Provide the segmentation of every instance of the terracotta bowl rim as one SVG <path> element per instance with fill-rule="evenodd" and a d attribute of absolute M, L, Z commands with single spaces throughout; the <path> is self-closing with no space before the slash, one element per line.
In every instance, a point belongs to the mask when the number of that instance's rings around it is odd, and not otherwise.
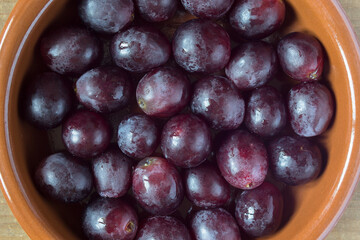
<path fill-rule="evenodd" d="M 0 106 L 0 159 L 2 164 L 0 164 L 0 187 L 7 202 L 17 220 L 30 238 L 39 239 L 58 239 L 54 231 L 45 227 L 47 225 L 40 218 L 31 206 L 31 202 L 24 195 L 24 191 L 19 183 L 10 142 L 9 117 L 8 104 L 10 100 L 10 91 L 13 79 L 13 74 L 23 46 L 34 26 L 41 16 L 56 0 L 18 0 L 7 21 L 0 35 L 0 71 L 3 62 L 10 62 L 11 70 L 6 76 L 7 78 L 3 79 L 5 88 L 0 90 L 1 92 L 0 97 L 5 101 Z M 334 227 L 339 220 L 349 202 L 352 195 L 359 180 L 360 172 L 360 164 L 356 170 L 356 175 L 352 182 L 340 207 L 333 218 L 328 221 L 328 225 L 323 229 L 319 239 L 324 239 Z M 356 35 L 346 14 L 338 0 L 330 0 L 328 3 L 335 11 L 346 25 L 344 32 L 349 38 L 349 41 L 354 45 L 355 49 L 354 54 L 360 60 L 360 48 Z M 29 28 L 23 29 L 23 27 L 12 23 L 15 19 L 22 18 L 20 13 L 25 6 L 30 6 L 30 4 L 37 6 L 30 9 L 41 9 L 34 19 Z M 10 33 L 19 32 L 24 33 L 24 37 L 19 45 L 15 45 L 16 50 L 16 54 L 9 54 L 8 48 L 15 48 L 8 40 Z M 360 146 L 353 146 L 348 149 L 352 156 L 358 156 L 358 158 L 351 161 L 360 161 Z M 360 135 L 360 127 L 357 131 L 353 123 L 351 129 L 355 137 Z M 353 118 L 351 122 L 360 121 Z M 359 85 L 360 83 L 356 83 L 354 78 L 353 83 Z M 7 58 L 1 57 L 6 55 Z M 349 54 L 345 53 L 345 56 Z M 360 72 L 360 69 L 356 71 Z"/>

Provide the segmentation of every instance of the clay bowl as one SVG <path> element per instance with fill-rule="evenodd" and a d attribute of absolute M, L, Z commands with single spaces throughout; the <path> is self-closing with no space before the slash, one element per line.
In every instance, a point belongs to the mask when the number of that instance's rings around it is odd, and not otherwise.
<path fill-rule="evenodd" d="M 293 239 L 323 239 L 335 225 L 345 208 L 353 192 L 359 177 L 360 157 L 360 67 L 359 46 L 348 20 L 338 2 L 334 0 L 287 0 L 288 10 L 287 22 L 283 33 L 293 31 L 304 31 L 315 35 L 322 43 L 328 54 L 328 62 L 323 82 L 333 90 L 336 106 L 336 115 L 329 131 L 318 139 L 322 145 L 326 162 L 323 172 L 317 180 L 305 185 L 283 189 L 286 200 L 284 223 L 278 232 L 266 239 L 288 240 Z M 41 61 L 38 55 L 38 39 L 49 25 L 67 23 L 71 24 L 73 20 L 69 16 L 76 14 L 75 1 L 57 0 L 19 0 L 3 30 L 0 43 L 0 150 L 0 177 L 2 190 L 14 214 L 31 239 L 62 239 L 67 240 L 83 238 L 80 227 L 81 205 L 72 205 L 66 206 L 44 199 L 36 189 L 32 180 L 34 169 L 41 159 L 54 150 L 56 144 L 49 143 L 47 133 L 36 129 L 26 123 L 21 116 L 18 106 L 22 83 L 35 73 L 41 71 Z M 188 16 L 179 15 L 172 22 L 173 27 L 184 21 Z M 171 31 L 171 24 L 165 24 L 164 30 L 170 35 Z"/>

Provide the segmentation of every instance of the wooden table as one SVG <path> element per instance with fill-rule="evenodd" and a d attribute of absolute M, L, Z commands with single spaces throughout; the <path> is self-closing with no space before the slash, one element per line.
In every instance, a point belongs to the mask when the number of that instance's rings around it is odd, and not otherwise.
<path fill-rule="evenodd" d="M 349 205 L 348 206 L 345 212 L 336 226 L 326 239 L 329 240 L 360 240 L 360 184 L 356 190 Z M 0 240 L 24 240 L 29 238 L 14 218 L 1 192 L 0 194 Z M 352 23 L 359 38 L 360 38 L 360 0 L 339 0 L 347 13 Z M 0 29 L 2 29 L 8 16 L 15 4 L 17 0 L 0 0 Z"/>

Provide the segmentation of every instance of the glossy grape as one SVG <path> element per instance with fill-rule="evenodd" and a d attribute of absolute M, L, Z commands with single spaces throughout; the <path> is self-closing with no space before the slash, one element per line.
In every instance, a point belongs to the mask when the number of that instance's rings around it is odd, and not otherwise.
<path fill-rule="evenodd" d="M 183 115 L 178 115 L 172 118 L 167 122 L 162 131 L 161 142 L 161 148 L 165 158 L 177 166 L 185 168 L 194 167 L 201 164 L 211 152 L 211 134 L 210 130 L 205 122 L 193 114 L 181 114 Z"/>
<path fill-rule="evenodd" d="M 169 117 L 181 111 L 188 103 L 190 99 L 190 82 L 187 77 L 186 74 L 179 69 L 172 67 L 161 67 L 152 70 L 141 79 L 136 90 L 136 98 L 139 106 L 147 115 L 157 117 Z"/>
<path fill-rule="evenodd" d="M 209 163 L 204 163 L 199 166 L 194 168 L 186 169 L 183 175 L 185 186 L 186 195 L 189 200 L 195 205 L 202 208 L 212 208 L 219 207 L 226 204 L 230 200 L 231 192 L 230 185 L 224 180 L 216 166 Z"/>
<path fill-rule="evenodd" d="M 247 90 L 256 88 L 262 86 L 270 80 L 278 70 L 278 63 L 277 59 L 276 52 L 270 44 L 263 42 L 259 41 L 257 42 L 250 42 L 244 43 L 240 45 L 232 51 L 232 55 L 228 64 L 225 69 L 225 72 L 228 78 L 233 81 L 238 88 L 242 90 Z"/>
<path fill-rule="evenodd" d="M 284 72 L 292 78 L 301 81 L 312 81 L 320 79 L 323 71 L 324 63 L 324 55 L 321 44 L 316 38 L 306 33 L 295 32 L 289 34 L 282 38 L 278 44 L 277 48 L 280 64 Z"/>
<path fill-rule="evenodd" d="M 195 84 L 191 104 L 191 108 L 192 112 L 206 120 L 211 127 L 215 129 L 228 130 L 238 128 L 244 120 L 245 110 L 245 104 L 241 94 L 229 80 L 223 77 L 217 76 L 209 76 L 199 80 Z"/>
<path fill-rule="evenodd" d="M 239 193 L 235 200 L 236 208 L 235 212 L 235 216 L 240 227 L 249 235 L 255 237 L 259 237 L 271 234 L 275 232 L 278 228 L 282 220 L 283 206 L 284 203 L 282 194 L 272 183 L 265 182 L 257 188 Z"/>
<path fill-rule="evenodd" d="M 234 5 L 229 15 L 229 20 L 232 27 L 241 37 L 248 39 L 259 39 L 264 38 L 276 31 L 281 27 L 285 19 L 285 14 L 286 10 L 283 0 L 237 0 Z"/>
<path fill-rule="evenodd" d="M 64 152 L 60 152 L 51 155 L 45 158 L 39 165 L 35 173 L 35 182 L 41 192 L 45 195 L 53 199 L 68 203 L 71 202 L 77 202 L 82 200 L 88 196 L 92 190 L 93 184 L 91 173 L 89 167 L 74 157 Z"/>
<path fill-rule="evenodd" d="M 69 80 L 55 73 L 50 72 L 46 72 L 37 76 L 33 81 L 29 83 L 25 91 L 25 96 L 23 102 L 23 107 L 25 116 L 28 121 L 37 127 L 48 129 L 53 128 L 59 125 L 70 111 L 73 105 L 73 94 L 71 84 Z"/>
<path fill-rule="evenodd" d="M 305 138 L 297 137 L 285 136 L 271 141 L 268 148 L 269 152 L 269 165 L 274 177 L 278 180 L 290 185 L 297 185 L 304 184 L 313 180 L 318 176 L 322 166 L 322 160 L 320 150 L 316 145 Z"/>
<path fill-rule="evenodd" d="M 46 66 L 50 68 L 51 70 L 61 74 L 73 76 L 78 76 L 98 65 L 102 59 L 103 51 L 101 44 L 97 37 L 94 34 L 83 28 L 75 27 L 63 27 L 61 28 L 53 29 L 45 34 L 42 38 L 40 44 L 40 49 L 42 58 Z"/>
<path fill-rule="evenodd" d="M 171 52 L 171 48 L 170 44 L 164 35 L 160 31 L 153 27 L 147 26 L 135 26 L 117 33 L 114 37 L 110 45 L 110 50 L 114 64 L 131 72 L 147 72 L 153 68 L 158 67 L 166 63 L 170 57 Z"/>
<path fill-rule="evenodd" d="M 285 103 L 280 93 L 274 88 L 269 86 L 265 86 L 260 88 L 253 90 L 248 101 L 246 109 L 245 123 L 247 128 L 252 132 L 257 134 L 261 136 L 272 136 L 280 132 L 285 125 L 287 117 Z"/>
<path fill-rule="evenodd" d="M 132 22 L 133 18 L 134 10 L 134 5 L 132 0 L 82 0 L 79 7 L 79 14 L 82 19 L 85 23 L 87 25 L 96 31 L 104 33 L 112 34 L 116 33 L 125 27 Z"/>
<path fill-rule="evenodd" d="M 177 219 L 173 217 L 169 216 L 157 216 L 148 218 L 142 223 L 140 227 L 137 235 L 136 240 L 149 240 L 153 239 L 160 240 L 191 240 L 189 232 L 185 225 Z"/>
<path fill-rule="evenodd" d="M 177 64 L 189 72 L 195 72 L 212 73 L 223 69 L 229 61 L 231 52 L 229 35 L 227 33 L 222 27 L 208 20 L 196 19 L 184 23 L 178 27 L 174 35 L 172 45 L 174 57 Z"/>
<path fill-rule="evenodd" d="M 117 141 L 118 145 L 122 152 L 128 156 L 133 158 L 140 159 L 150 156 L 155 150 L 158 145 L 160 137 L 160 133 L 155 123 L 152 119 L 145 115 L 135 115 L 124 118 L 120 123 L 118 129 L 117 137 Z"/>
<path fill-rule="evenodd" d="M 234 1 L 235 0 L 181 0 L 182 3 L 186 10 L 190 12 L 192 14 L 198 17 L 202 18 L 206 18 L 217 19 L 224 16 L 230 9 Z"/>
<path fill-rule="evenodd" d="M 240 231 L 236 223 L 236 220 L 225 210 L 221 208 L 217 208 L 219 209 L 201 210 L 195 213 L 190 222 L 191 233 L 194 239 L 197 240 L 241 240 Z"/>
<path fill-rule="evenodd" d="M 66 148 L 72 154 L 79 157 L 86 158 L 93 157 L 105 151 L 109 144 L 111 139 L 111 130 L 109 125 L 107 121 L 100 115 L 96 113 L 84 110 L 79 110 L 68 118 L 64 123 L 62 127 L 62 138 Z"/>
<path fill-rule="evenodd" d="M 99 195 L 103 197 L 116 198 L 125 195 L 130 187 L 131 181 L 132 161 L 127 157 L 117 148 L 113 147 L 92 160 L 92 169 L 95 182 L 96 191 Z"/>
<path fill-rule="evenodd" d="M 318 136 L 327 130 L 334 113 L 334 104 L 332 95 L 327 87 L 318 83 L 305 83 L 294 86 L 290 91 L 288 98 L 288 109 L 290 117 L 290 122 L 293 130 L 300 136 L 309 137 Z"/>
<path fill-rule="evenodd" d="M 246 190 L 255 188 L 262 184 L 266 176 L 268 169 L 268 158 L 266 149 L 262 141 L 246 131 L 240 130 L 235 130 L 224 137 L 216 154 L 216 158 L 218 166 L 222 175 L 225 179 L 228 182 L 234 187 Z"/>
<path fill-rule="evenodd" d="M 82 104 L 91 110 L 103 113 L 113 112 L 119 110 L 128 104 L 131 94 L 132 87 L 131 84 L 131 80 L 128 74 L 120 68 L 107 66 L 103 66 L 91 70 L 82 75 L 76 82 L 76 93 L 79 100 Z"/>
<path fill-rule="evenodd" d="M 167 1 L 161 0 L 135 0 L 135 2 L 137 6 L 140 13 L 141 17 L 150 22 L 160 22 L 165 21 L 169 19 L 175 15 L 177 8 L 178 4 L 178 0 L 165 0 Z"/>
<path fill-rule="evenodd" d="M 134 209 L 127 203 L 120 199 L 98 198 L 89 203 L 90 204 L 86 207 L 83 219 L 83 228 L 86 235 L 88 239 L 107 240 L 117 239 L 126 240 L 131 240 L 135 238 L 138 228 L 138 218 L 136 213 Z"/>
<path fill-rule="evenodd" d="M 148 157 L 139 162 L 134 171 L 132 182 L 133 192 L 136 199 L 140 206 L 150 213 L 156 215 L 168 215 L 174 212 L 180 204 L 184 196 L 184 192 L 181 177 L 175 166 L 168 162 L 166 159 L 158 157 Z"/>

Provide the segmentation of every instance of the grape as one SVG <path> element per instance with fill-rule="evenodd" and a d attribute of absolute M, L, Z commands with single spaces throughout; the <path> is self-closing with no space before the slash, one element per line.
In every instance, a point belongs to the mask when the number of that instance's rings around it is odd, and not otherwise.
<path fill-rule="evenodd" d="M 278 44 L 277 48 L 280 64 L 284 72 L 292 78 L 301 81 L 312 81 L 320 79 L 323 71 L 324 59 L 324 54 L 321 45 L 317 39 L 312 36 L 305 33 L 295 32 L 289 34 L 282 38 Z"/>
<path fill-rule="evenodd" d="M 135 26 L 118 33 L 114 36 L 110 46 L 110 50 L 114 64 L 131 72 L 147 72 L 153 68 L 158 67 L 166 63 L 170 57 L 171 52 L 171 48 L 170 44 L 164 35 L 158 29 L 148 26 Z"/>
<path fill-rule="evenodd" d="M 161 148 L 165 158 L 177 166 L 185 168 L 194 167 L 201 164 L 211 152 L 211 133 L 206 123 L 196 116 L 192 114 L 181 114 L 183 115 L 178 115 L 170 119 L 163 128 L 161 140 Z"/>
<path fill-rule="evenodd" d="M 285 17 L 285 5 L 283 0 L 237 0 L 234 5 L 229 15 L 229 20 L 231 25 L 236 32 L 242 37 L 248 39 L 259 39 L 264 38 L 268 36 L 279 29 L 282 25 L 284 21 Z"/>
<path fill-rule="evenodd" d="M 294 86 L 290 91 L 288 98 L 288 109 L 292 128 L 299 136 L 310 137 L 317 136 L 325 132 L 329 125 L 334 113 L 334 104 L 332 96 L 328 88 L 321 84 L 317 83 L 305 83 Z"/>
<path fill-rule="evenodd" d="M 228 182 L 234 187 L 246 190 L 255 188 L 262 184 L 266 176 L 268 169 L 268 160 L 266 148 L 260 139 L 245 131 L 241 130 L 235 130 L 222 139 L 220 146 L 216 154 L 216 158 L 218 166 L 222 175 L 225 179 Z"/>
<path fill-rule="evenodd" d="M 223 77 L 217 76 L 209 76 L 199 80 L 195 83 L 193 96 L 191 102 L 191 108 L 192 112 L 206 120 L 212 128 L 220 130 L 229 130 L 238 128 L 244 120 L 245 110 L 245 104 L 241 94 L 229 80 Z"/>
<path fill-rule="evenodd" d="M 253 237 L 259 237 L 263 236 L 268 235 L 275 232 L 278 228 L 281 222 L 283 210 L 283 197 L 281 193 L 275 186 L 267 182 L 265 182 L 257 188 L 239 193 L 235 200 L 236 208 L 235 212 L 235 216 L 240 227 L 249 235 Z"/>
<path fill-rule="evenodd" d="M 208 20 L 195 19 L 184 23 L 178 27 L 174 35 L 172 45 L 174 57 L 177 64 L 189 72 L 195 72 L 212 73 L 223 69 L 229 61 L 231 52 L 229 35 L 227 33 L 222 27 Z"/>

